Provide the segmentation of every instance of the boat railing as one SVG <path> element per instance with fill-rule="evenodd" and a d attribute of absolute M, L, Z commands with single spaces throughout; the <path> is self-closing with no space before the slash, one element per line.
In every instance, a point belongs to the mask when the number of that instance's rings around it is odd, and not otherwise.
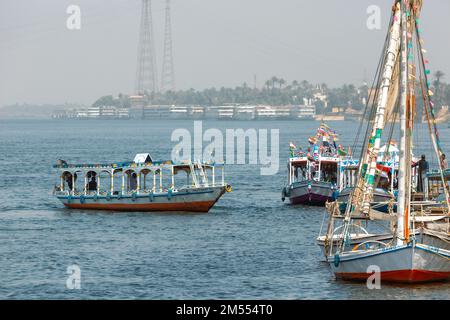
<path fill-rule="evenodd" d="M 371 244 L 375 244 L 382 247 L 386 248 L 388 245 L 388 244 L 381 241 L 375 240 L 369 240 L 367 241 L 366 241 L 356 245 L 352 248 L 352 252 L 358 251 L 359 248 L 363 246 L 365 246 L 365 250 L 367 250 L 369 249 L 367 245 Z M 380 249 L 378 248 L 371 248 L 374 249 Z"/>
<path fill-rule="evenodd" d="M 215 183 L 192 185 L 184 185 L 180 187 L 174 188 L 162 188 L 164 189 L 157 188 L 153 189 L 153 188 L 137 190 L 129 190 L 123 191 L 117 190 L 112 192 L 107 190 L 95 191 L 89 191 L 85 192 L 84 190 L 57 190 L 55 187 L 54 194 L 58 196 L 73 196 L 77 197 L 82 196 L 86 196 L 90 197 L 95 196 L 132 196 L 135 194 L 145 195 L 149 195 L 153 193 L 167 193 L 171 190 L 173 192 L 177 192 L 183 190 L 193 190 L 201 188 L 216 187 L 225 187 L 228 185 L 220 183 Z"/>

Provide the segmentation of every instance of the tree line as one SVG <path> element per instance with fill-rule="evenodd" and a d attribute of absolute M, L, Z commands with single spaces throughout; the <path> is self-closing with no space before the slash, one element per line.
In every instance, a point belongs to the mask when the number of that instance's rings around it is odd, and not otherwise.
<path fill-rule="evenodd" d="M 351 84 L 346 84 L 336 88 L 330 88 L 325 83 L 314 85 L 305 80 L 300 82 L 296 80 L 289 82 L 282 78 L 274 76 L 264 82 L 264 86 L 260 88 L 251 87 L 245 82 L 240 86 L 233 88 L 211 88 L 200 90 L 193 89 L 162 92 L 145 92 L 144 97 L 146 103 L 160 105 L 213 105 L 236 104 L 295 105 L 304 104 L 304 99 L 312 100 L 316 107 L 318 112 L 322 112 L 333 107 L 350 107 L 356 110 L 364 109 L 368 96 L 369 87 L 365 84 L 358 86 Z M 450 84 L 443 82 L 445 75 L 442 71 L 436 71 L 433 76 L 432 89 L 434 93 L 434 101 L 436 106 L 448 105 L 450 101 Z M 111 95 L 100 97 L 92 106 L 110 105 L 120 107 L 130 107 L 131 103 L 128 95 L 120 94 L 116 98 Z"/>

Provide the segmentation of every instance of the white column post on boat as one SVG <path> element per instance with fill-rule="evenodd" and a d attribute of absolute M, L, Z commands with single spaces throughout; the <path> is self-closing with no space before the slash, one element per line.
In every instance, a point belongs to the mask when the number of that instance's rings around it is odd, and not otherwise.
<path fill-rule="evenodd" d="M 225 184 L 224 171 L 224 165 L 222 165 L 222 186 L 226 185 Z"/>
<path fill-rule="evenodd" d="M 172 164 L 171 169 L 171 189 L 174 189 L 175 184 L 174 179 L 174 167 Z"/>
<path fill-rule="evenodd" d="M 406 163 L 408 157 L 406 153 L 407 140 L 406 134 L 407 126 L 407 117 L 406 119 L 407 107 L 408 68 L 407 61 L 407 23 L 406 10 L 404 2 L 401 2 L 402 9 L 401 12 L 401 45 L 400 73 L 401 77 L 400 114 L 400 145 L 398 187 L 397 228 L 397 245 L 402 245 L 406 243 L 408 239 L 406 239 L 407 232 L 405 232 L 408 226 L 405 222 L 408 220 L 408 208 L 407 203 L 408 199 L 406 199 L 407 192 L 406 188 L 410 185 L 407 182 L 408 179 L 406 175 L 407 165 L 412 165 Z"/>
<path fill-rule="evenodd" d="M 140 171 L 137 175 L 137 191 L 136 189 L 137 194 L 139 194 L 140 188 L 140 183 L 141 173 Z"/>
<path fill-rule="evenodd" d="M 346 177 L 345 187 L 352 187 L 353 185 L 352 186 L 353 176 L 353 170 L 351 170 L 350 168 L 347 170 Z"/>
<path fill-rule="evenodd" d="M 100 177 L 100 173 L 97 173 L 97 195 L 100 195 L 100 186 L 101 188 L 100 182 L 101 184 Z"/>
<path fill-rule="evenodd" d="M 152 171 L 153 175 L 153 186 L 152 191 L 155 192 L 156 190 L 156 171 L 154 170 Z"/>
<path fill-rule="evenodd" d="M 319 154 L 319 158 L 318 171 L 318 180 L 316 181 L 320 181 L 321 179 L 321 160 L 322 162 L 321 158 L 321 154 Z"/>
<path fill-rule="evenodd" d="M 291 171 L 291 181 L 292 183 L 295 182 L 295 166 L 292 166 Z"/>
<path fill-rule="evenodd" d="M 214 187 L 215 183 L 215 167 L 216 166 L 212 165 L 212 184 Z"/>
<path fill-rule="evenodd" d="M 125 188 L 125 171 L 126 170 L 122 169 L 122 178 L 121 189 L 121 193 L 124 194 Z"/>
<path fill-rule="evenodd" d="M 337 175 L 336 184 L 337 189 L 340 190 L 342 185 L 341 179 L 342 181 L 342 175 L 340 169 L 339 162 L 339 160 L 336 164 Z"/>
<path fill-rule="evenodd" d="M 110 174 L 111 174 L 110 180 L 111 178 L 110 189 L 111 196 L 114 192 L 114 169 L 112 169 Z"/>
<path fill-rule="evenodd" d="M 62 173 L 60 177 L 60 191 L 63 191 L 64 189 L 64 181 L 63 174 L 65 173 Z"/>
<path fill-rule="evenodd" d="M 291 159 L 289 159 L 288 170 L 288 185 L 291 185 L 292 181 L 291 182 L 292 178 L 291 172 L 292 170 L 292 163 Z"/>
<path fill-rule="evenodd" d="M 88 184 L 87 177 L 87 173 L 84 173 L 84 195 L 87 195 L 87 182 Z"/>
<path fill-rule="evenodd" d="M 73 172 L 72 175 L 72 195 L 75 195 L 75 172 Z"/>
<path fill-rule="evenodd" d="M 393 163 L 393 164 L 391 168 L 391 191 L 393 194 L 394 190 L 394 186 L 395 170 L 394 166 L 395 162 L 395 157 Z"/>
<path fill-rule="evenodd" d="M 160 188 L 160 192 L 164 191 L 163 190 L 163 184 L 162 180 L 163 182 L 162 171 L 162 165 L 160 168 L 159 174 L 160 176 L 159 175 L 160 180 L 159 178 Z"/>

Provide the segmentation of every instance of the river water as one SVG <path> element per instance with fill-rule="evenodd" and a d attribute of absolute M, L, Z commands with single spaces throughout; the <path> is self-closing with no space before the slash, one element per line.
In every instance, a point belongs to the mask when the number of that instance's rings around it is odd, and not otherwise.
<path fill-rule="evenodd" d="M 450 299 L 450 284 L 406 285 L 382 285 L 382 290 L 370 290 L 363 284 L 336 281 L 324 263 L 315 239 L 319 232 L 324 214 L 324 208 L 301 206 L 292 207 L 280 202 L 280 192 L 286 181 L 286 164 L 289 140 L 306 146 L 308 136 L 313 135 L 319 124 L 313 121 L 221 121 L 203 121 L 203 129 L 216 128 L 225 133 L 226 128 L 280 129 L 280 158 L 279 173 L 269 176 L 262 176 L 258 165 L 229 165 L 226 170 L 227 182 L 233 186 L 233 192 L 225 194 L 208 214 L 114 213 L 65 209 L 51 194 L 52 187 L 58 180 L 58 173 L 51 167 L 59 157 L 71 162 L 91 163 L 133 160 L 135 153 L 150 152 L 154 158 L 168 159 L 174 144 L 170 139 L 172 131 L 177 128 L 186 128 L 193 132 L 193 121 L 68 121 L 0 120 L 0 253 L 0 299 L 296 299 Z M 350 122 L 329 123 L 341 136 L 340 144 L 351 145 L 357 132 L 357 124 Z M 67 267 L 76 264 L 81 270 L 81 290 L 66 288 Z M 445 127 L 441 131 L 443 147 L 450 147 L 448 136 L 450 130 Z"/>

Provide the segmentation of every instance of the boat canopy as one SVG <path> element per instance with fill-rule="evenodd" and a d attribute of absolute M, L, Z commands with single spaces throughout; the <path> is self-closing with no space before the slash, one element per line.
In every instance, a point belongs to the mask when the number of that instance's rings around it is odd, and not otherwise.
<path fill-rule="evenodd" d="M 377 160 L 378 163 L 386 162 L 391 164 L 393 160 L 395 164 L 399 162 L 399 150 L 397 146 L 392 144 L 390 145 L 385 145 L 380 148 Z"/>
<path fill-rule="evenodd" d="M 97 163 L 71 164 L 64 161 L 60 161 L 52 167 L 66 171 L 72 172 L 77 169 L 84 170 L 90 169 L 95 170 L 104 170 L 113 169 L 117 171 L 129 169 L 140 171 L 147 169 L 154 171 L 162 169 L 174 169 L 175 173 L 179 171 L 184 171 L 188 173 L 193 169 L 199 169 L 201 168 L 206 169 L 216 167 L 224 167 L 223 163 L 208 162 L 196 163 L 186 161 L 176 162 L 176 163 L 171 160 L 154 160 L 151 162 L 137 163 L 134 161 L 130 161 L 110 163 Z"/>
<path fill-rule="evenodd" d="M 136 154 L 135 159 L 134 157 L 134 162 L 138 164 L 147 163 L 151 163 L 153 162 L 152 158 L 149 153 L 139 153 L 141 154 Z"/>

